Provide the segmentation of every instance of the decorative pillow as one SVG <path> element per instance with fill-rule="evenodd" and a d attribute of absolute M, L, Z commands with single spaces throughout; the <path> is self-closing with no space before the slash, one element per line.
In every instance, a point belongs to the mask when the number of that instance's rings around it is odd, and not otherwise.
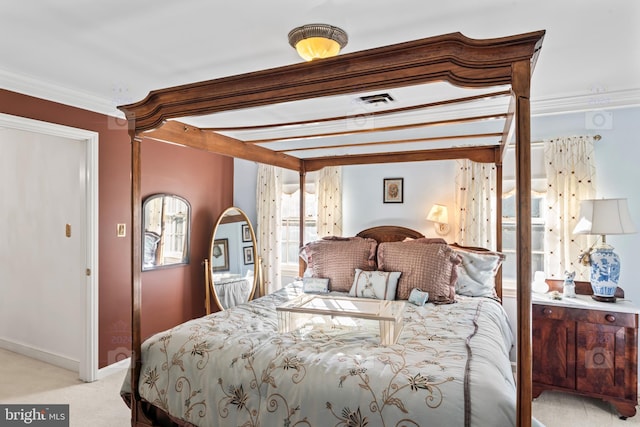
<path fill-rule="evenodd" d="M 303 256 L 307 261 L 307 268 L 312 272 L 312 277 L 329 279 L 329 289 L 332 291 L 349 292 L 353 283 L 355 275 L 355 269 L 370 270 L 375 270 L 375 256 L 377 243 L 374 239 L 355 237 L 344 238 L 336 237 L 326 237 L 322 239 L 308 243 L 302 248 Z"/>
<path fill-rule="evenodd" d="M 378 250 L 378 269 L 386 271 L 398 271 L 402 273 L 398 282 L 396 298 L 407 300 L 412 289 L 417 288 L 429 293 L 429 301 L 439 303 L 450 303 L 455 302 L 455 285 L 457 277 L 456 266 L 461 262 L 460 258 L 443 239 L 417 239 L 409 242 L 385 242 L 380 244 Z"/>
<path fill-rule="evenodd" d="M 303 277 L 303 292 L 308 293 L 328 293 L 329 289 L 328 285 L 330 280 L 326 278 Z"/>
<path fill-rule="evenodd" d="M 411 291 L 411 292 L 408 299 L 408 302 L 418 306 L 423 306 L 426 302 L 428 300 L 429 294 L 428 292 L 424 292 L 419 289 L 415 288 Z"/>
<path fill-rule="evenodd" d="M 349 292 L 349 296 L 358 297 L 380 299 L 391 300 L 395 299 L 397 284 L 399 278 L 401 274 L 400 272 L 368 271 L 364 271 L 360 269 L 356 269 L 353 284 Z"/>
<path fill-rule="evenodd" d="M 457 294 L 475 297 L 486 297 L 497 298 L 495 287 L 495 277 L 497 272 L 505 258 L 504 254 L 480 248 L 464 247 L 456 244 L 452 244 L 453 250 L 461 257 L 462 261 L 458 268 L 458 277 L 455 288 Z"/>

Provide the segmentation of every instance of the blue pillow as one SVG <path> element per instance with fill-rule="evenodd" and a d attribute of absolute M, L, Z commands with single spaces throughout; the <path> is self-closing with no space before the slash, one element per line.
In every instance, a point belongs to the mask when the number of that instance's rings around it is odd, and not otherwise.
<path fill-rule="evenodd" d="M 429 293 L 416 288 L 414 288 L 411 292 L 408 299 L 408 302 L 418 306 L 422 306 L 426 303 L 427 299 L 428 301 Z"/>
<path fill-rule="evenodd" d="M 328 293 L 329 289 L 328 290 L 329 279 L 325 278 L 303 277 L 303 292 L 308 293 Z"/>

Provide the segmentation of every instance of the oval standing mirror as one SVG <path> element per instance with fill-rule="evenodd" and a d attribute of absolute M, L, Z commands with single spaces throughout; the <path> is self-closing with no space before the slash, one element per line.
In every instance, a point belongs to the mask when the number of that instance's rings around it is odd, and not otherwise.
<path fill-rule="evenodd" d="M 169 194 L 154 194 L 145 199 L 143 203 L 143 225 L 142 242 L 143 260 L 142 271 L 189 263 L 190 205 L 184 198 Z"/>
<path fill-rule="evenodd" d="M 254 230 L 246 214 L 240 209 L 236 207 L 230 207 L 221 214 L 217 221 L 213 232 L 210 249 L 209 259 L 205 261 L 206 284 L 206 304 L 207 314 L 211 313 L 212 301 L 221 311 L 237 305 L 247 302 L 252 299 L 260 276 L 256 271 L 256 242 Z"/>

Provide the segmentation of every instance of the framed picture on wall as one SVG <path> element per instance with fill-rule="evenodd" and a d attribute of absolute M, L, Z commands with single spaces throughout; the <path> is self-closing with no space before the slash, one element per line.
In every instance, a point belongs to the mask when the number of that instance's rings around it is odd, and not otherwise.
<path fill-rule="evenodd" d="M 212 271 L 229 271 L 229 260 L 228 243 L 228 239 L 224 238 L 224 239 L 214 239 L 214 245 L 212 249 L 211 263 L 211 267 Z"/>
<path fill-rule="evenodd" d="M 245 265 L 254 263 L 253 250 L 253 246 L 243 247 L 244 253 L 244 263 Z"/>
<path fill-rule="evenodd" d="M 247 224 L 243 224 L 242 227 L 242 241 L 245 242 L 252 242 L 250 230 L 248 225 Z"/>
<path fill-rule="evenodd" d="M 383 203 L 403 203 L 403 178 L 384 178 L 383 181 Z"/>

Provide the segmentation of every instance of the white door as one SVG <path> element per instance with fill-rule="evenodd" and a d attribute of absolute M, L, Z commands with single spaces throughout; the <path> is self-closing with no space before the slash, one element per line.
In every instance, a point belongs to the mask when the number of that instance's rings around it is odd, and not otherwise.
<path fill-rule="evenodd" d="M 0 244 L 0 338 L 9 348 L 66 368 L 77 370 L 83 380 L 95 380 L 95 364 L 85 358 L 98 356 L 87 350 L 96 336 L 92 320 L 95 316 L 95 304 L 88 299 L 93 281 L 88 279 L 87 270 L 91 268 L 92 240 L 88 238 L 91 234 L 92 221 L 88 201 L 92 197 L 87 173 L 89 144 L 87 139 L 3 126 L 0 130 L 0 198 L 3 208 L 2 238 Z"/>

